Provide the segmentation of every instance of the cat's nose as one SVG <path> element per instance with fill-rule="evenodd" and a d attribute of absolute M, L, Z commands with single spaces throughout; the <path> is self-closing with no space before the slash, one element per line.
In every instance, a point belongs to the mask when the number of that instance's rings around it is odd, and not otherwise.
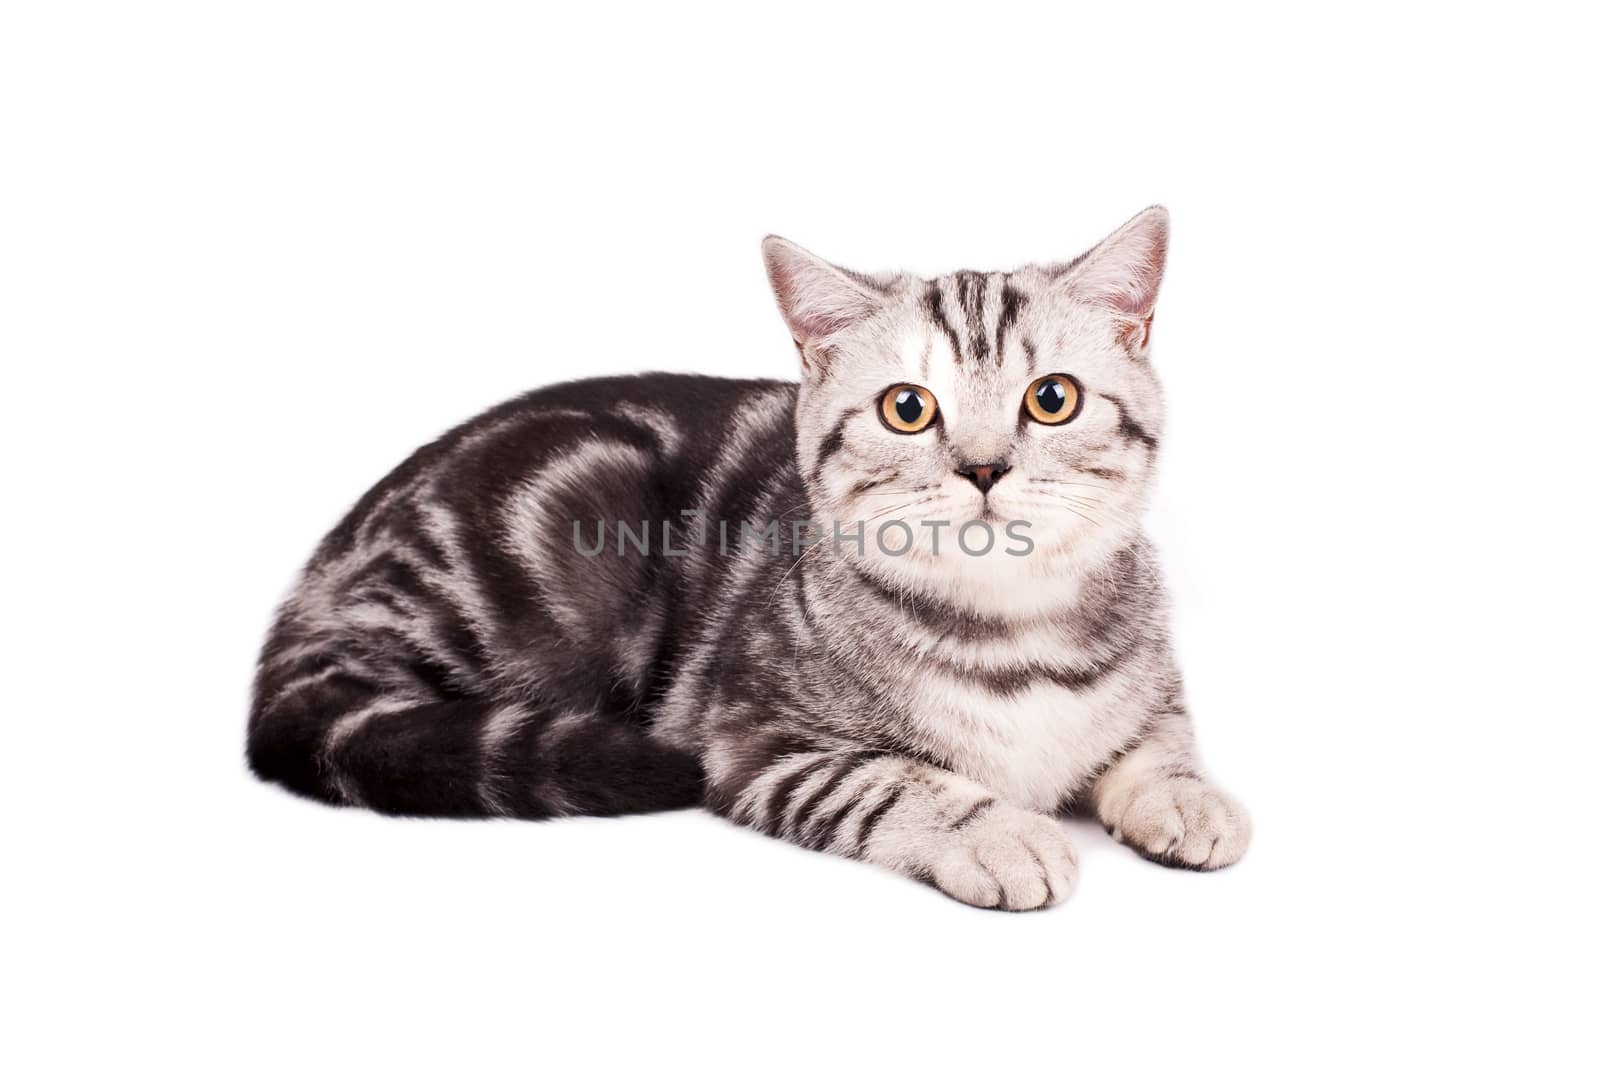
<path fill-rule="evenodd" d="M 996 460 L 983 463 L 967 464 L 957 468 L 956 473 L 972 482 L 982 492 L 986 494 L 990 489 L 1010 468 L 1004 461 Z"/>

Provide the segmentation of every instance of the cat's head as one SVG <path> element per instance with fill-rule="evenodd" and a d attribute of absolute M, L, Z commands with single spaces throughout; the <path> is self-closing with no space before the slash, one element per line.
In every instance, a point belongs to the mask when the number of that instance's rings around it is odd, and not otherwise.
<path fill-rule="evenodd" d="M 1152 206 L 1072 262 L 995 273 L 959 272 L 929 280 L 902 274 L 865 275 L 830 264 L 780 237 L 763 243 L 769 278 L 804 365 L 797 417 L 797 457 L 817 521 L 868 522 L 868 564 L 905 581 L 939 581 L 976 601 L 1012 581 L 1089 565 L 1131 537 L 1151 479 L 1164 415 L 1160 391 L 1148 358 L 1152 314 L 1167 252 L 1168 214 Z M 990 525 L 998 540 L 989 552 L 973 555 L 956 541 L 961 526 L 977 521 Z M 980 549 L 985 534 L 977 525 L 968 530 L 964 547 Z M 909 526 L 915 538 L 901 555 L 906 535 L 895 519 Z"/>

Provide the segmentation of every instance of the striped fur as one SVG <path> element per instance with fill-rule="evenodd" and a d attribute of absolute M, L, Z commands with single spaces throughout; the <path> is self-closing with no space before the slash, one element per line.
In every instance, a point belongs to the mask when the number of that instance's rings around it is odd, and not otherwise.
<path fill-rule="evenodd" d="M 1249 839 L 1245 812 L 1201 773 L 1166 632 L 1160 575 L 1137 523 L 1160 443 L 1163 403 L 1148 360 L 1148 320 L 1165 253 L 1166 213 L 1153 208 L 1071 265 L 926 279 L 845 272 L 775 238 L 766 243 L 769 274 L 806 369 L 801 384 L 658 375 L 562 383 L 505 403 L 425 446 L 370 491 L 321 544 L 279 614 L 260 659 L 248 735 L 248 759 L 259 776 L 321 801 L 399 814 L 522 817 L 639 812 L 702 804 L 735 821 L 807 847 L 885 864 L 973 904 L 1025 910 L 1069 894 L 1078 865 L 1054 814 L 1077 801 L 1091 806 L 1113 834 L 1158 861 L 1205 869 L 1236 861 Z M 720 546 L 723 531 L 799 518 L 863 526 L 862 548 L 779 551 Z M 1040 426 L 1021 413 L 1024 388 L 1045 372 L 1071 373 L 1086 393 L 1081 415 L 1063 426 Z M 939 419 L 920 435 L 893 434 L 876 415 L 877 397 L 898 381 L 924 385 L 939 399 Z M 978 517 L 1026 523 L 1032 552 L 971 556 L 955 548 L 956 528 Z M 655 537 L 651 552 L 585 549 L 600 521 Z M 961 465 L 996 461 L 1009 470 L 986 494 L 955 472 Z"/>

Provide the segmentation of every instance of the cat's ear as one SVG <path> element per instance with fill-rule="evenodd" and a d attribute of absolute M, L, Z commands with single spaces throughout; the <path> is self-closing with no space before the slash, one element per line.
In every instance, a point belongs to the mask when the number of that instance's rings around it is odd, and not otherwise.
<path fill-rule="evenodd" d="M 1085 302 L 1106 308 L 1132 320 L 1145 320 L 1152 316 L 1166 261 L 1170 216 L 1163 206 L 1151 206 L 1136 216 L 1079 259 L 1056 270 L 1061 282 L 1073 296 Z"/>
<path fill-rule="evenodd" d="M 885 289 L 872 280 L 831 264 L 783 238 L 773 235 L 765 238 L 762 247 L 767 273 L 779 307 L 807 367 L 811 370 L 818 357 L 818 343 L 867 318 L 884 307 Z"/>

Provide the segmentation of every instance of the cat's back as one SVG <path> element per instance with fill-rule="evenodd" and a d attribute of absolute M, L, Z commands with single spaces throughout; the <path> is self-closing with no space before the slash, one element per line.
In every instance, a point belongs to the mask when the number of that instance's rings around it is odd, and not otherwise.
<path fill-rule="evenodd" d="M 350 549 L 361 531 L 388 517 L 394 504 L 424 497 L 476 519 L 530 480 L 572 477 L 586 463 L 596 497 L 605 494 L 608 467 L 619 465 L 632 471 L 648 465 L 669 504 L 693 495 L 695 486 L 719 467 L 779 466 L 792 459 L 795 383 L 768 379 L 738 379 L 686 374 L 652 373 L 571 380 L 535 389 L 486 410 L 420 448 L 366 492 L 323 542 L 317 557 L 330 558 Z"/>
<path fill-rule="evenodd" d="M 794 480 L 794 383 L 666 374 L 571 380 L 524 394 L 476 416 L 422 447 L 370 489 L 321 543 L 282 610 L 263 657 L 263 689 L 271 689 L 276 670 L 337 650 L 411 671 L 417 663 L 430 665 L 427 681 L 434 689 L 511 691 L 537 680 L 545 688 L 639 704 L 652 688 L 665 624 L 681 612 L 674 590 L 716 583 L 717 574 L 683 574 L 686 563 L 667 551 L 665 525 L 683 526 L 685 510 L 740 517 L 758 504 L 761 487 Z M 618 543 L 623 527 L 648 540 L 622 552 Z M 602 528 L 609 538 L 600 552 L 586 551 Z"/>

